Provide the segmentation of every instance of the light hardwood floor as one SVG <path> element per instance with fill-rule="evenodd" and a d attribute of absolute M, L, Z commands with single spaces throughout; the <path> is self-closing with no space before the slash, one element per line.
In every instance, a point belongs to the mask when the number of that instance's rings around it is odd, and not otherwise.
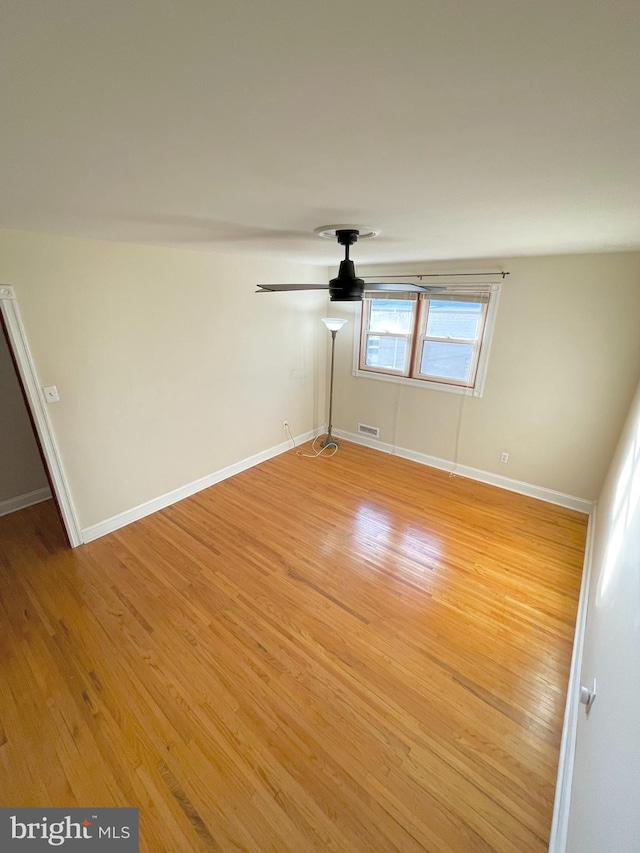
<path fill-rule="evenodd" d="M 547 849 L 559 745 L 586 530 L 582 515 L 346 443 L 334 458 L 303 459 L 289 452 L 89 545 L 67 551 L 51 501 L 0 519 L 0 805 L 135 806 L 140 808 L 141 851 L 211 851 L 463 853 L 470 851 L 533 853 Z"/>

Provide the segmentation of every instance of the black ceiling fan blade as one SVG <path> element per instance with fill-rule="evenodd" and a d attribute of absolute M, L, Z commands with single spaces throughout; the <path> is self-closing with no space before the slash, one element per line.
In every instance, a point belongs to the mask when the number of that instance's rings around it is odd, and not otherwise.
<path fill-rule="evenodd" d="M 397 292 L 435 293 L 444 291 L 444 287 L 432 286 L 426 286 L 409 283 L 391 282 L 370 282 L 366 281 L 364 284 L 364 291 Z"/>
<path fill-rule="evenodd" d="M 293 283 L 283 283 L 281 284 L 258 284 L 257 287 L 259 288 L 258 293 L 263 292 L 277 292 L 315 290 L 328 290 L 329 284 L 319 284 L 303 283 L 299 284 Z"/>

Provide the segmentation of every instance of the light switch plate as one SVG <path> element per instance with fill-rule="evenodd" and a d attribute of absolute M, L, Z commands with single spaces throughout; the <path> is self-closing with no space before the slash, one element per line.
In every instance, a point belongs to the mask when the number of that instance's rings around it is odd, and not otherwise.
<path fill-rule="evenodd" d="M 56 385 L 42 387 L 46 401 L 50 403 L 59 401 L 59 396 Z"/>

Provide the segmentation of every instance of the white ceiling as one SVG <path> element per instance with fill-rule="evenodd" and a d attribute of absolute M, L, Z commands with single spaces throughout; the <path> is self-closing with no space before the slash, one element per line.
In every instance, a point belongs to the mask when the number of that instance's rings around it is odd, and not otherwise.
<path fill-rule="evenodd" d="M 366 262 L 640 249 L 640 4 L 635 0 L 330 0 L 25 0 L 3 0 L 0 15 L 0 226 L 196 248 L 276 254 L 314 263 L 331 263 L 339 248 L 312 235 L 315 226 L 334 223 L 360 223 L 382 229 L 383 237 L 357 246 L 353 257 Z"/>

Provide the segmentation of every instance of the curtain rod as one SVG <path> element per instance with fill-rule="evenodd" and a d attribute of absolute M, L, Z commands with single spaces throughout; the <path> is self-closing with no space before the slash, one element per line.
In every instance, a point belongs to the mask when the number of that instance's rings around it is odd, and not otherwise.
<path fill-rule="evenodd" d="M 400 278 L 417 278 L 421 280 L 426 277 L 451 277 L 474 276 L 501 276 L 503 280 L 511 272 L 505 271 L 496 271 L 494 272 L 469 272 L 457 273 L 453 272 L 449 273 L 434 273 L 412 274 L 398 273 L 394 275 L 378 275 L 360 276 L 365 279 L 369 279 Z"/>

